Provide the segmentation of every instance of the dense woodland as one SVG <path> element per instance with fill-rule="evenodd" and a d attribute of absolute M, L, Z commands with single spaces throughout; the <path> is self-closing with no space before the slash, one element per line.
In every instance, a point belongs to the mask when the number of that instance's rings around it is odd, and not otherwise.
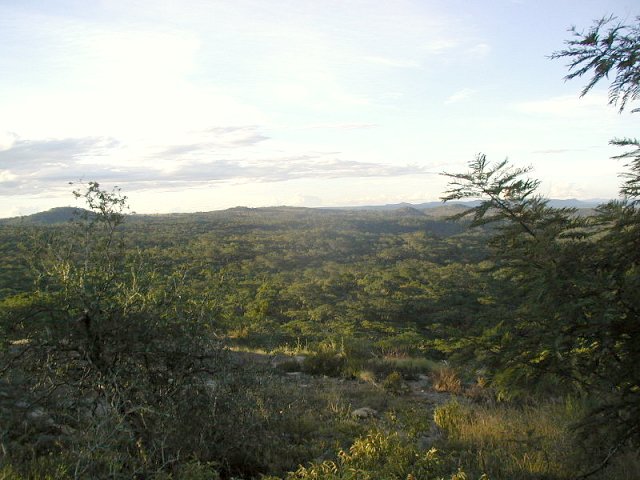
<path fill-rule="evenodd" d="M 452 336 L 452 330 L 468 329 L 475 321 L 484 286 L 479 272 L 487 268 L 486 237 L 480 232 L 470 231 L 460 224 L 429 216 L 429 210 L 404 209 L 389 211 L 316 210 L 287 208 L 257 209 L 240 208 L 209 214 L 187 214 L 176 216 L 130 216 L 117 234 L 123 250 L 142 266 L 153 269 L 153 274 L 171 279 L 193 306 L 205 311 L 217 332 L 243 345 L 269 349 L 286 345 L 315 346 L 325 341 L 357 340 L 381 348 L 416 351 L 429 348 L 427 340 Z M 40 227 L 21 225 L 3 227 L 3 247 L 13 253 L 4 256 L 6 263 L 0 291 L 7 297 L 29 289 L 34 280 L 32 270 L 15 259 L 17 250 L 33 251 L 43 235 L 70 242 L 65 236 L 76 234 L 64 223 Z M 64 210 L 71 217 L 72 209 Z M 393 347 L 395 336 L 399 344 Z"/>
<path fill-rule="evenodd" d="M 640 142 L 620 138 L 625 169 L 619 199 L 587 212 L 553 207 L 537 193 L 538 182 L 524 169 L 478 155 L 463 173 L 453 173 L 444 200 L 473 201 L 434 209 L 350 210 L 275 208 L 157 216 L 131 215 L 121 190 L 104 190 L 97 182 L 74 186 L 81 208 L 57 210 L 0 224 L 0 477 L 5 478 L 88 478 L 489 479 L 639 478 L 640 474 L 640 294 Z M 624 110 L 640 95 L 640 27 L 618 25 L 610 18 L 575 36 L 556 56 L 571 60 L 569 77 L 593 74 L 583 93 L 611 73 L 611 103 Z"/>

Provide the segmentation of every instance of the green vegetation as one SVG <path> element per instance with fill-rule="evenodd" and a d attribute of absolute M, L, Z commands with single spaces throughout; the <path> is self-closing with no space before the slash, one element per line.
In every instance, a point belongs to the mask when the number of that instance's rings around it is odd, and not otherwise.
<path fill-rule="evenodd" d="M 541 391 L 583 394 L 595 403 L 577 424 L 583 436 L 590 439 L 593 456 L 602 458 L 602 467 L 619 451 L 631 445 L 640 446 L 640 370 L 636 367 L 640 356 L 639 332 L 640 238 L 640 145 L 637 140 L 625 139 L 612 142 L 634 149 L 620 156 L 628 161 L 619 200 L 600 206 L 592 216 L 579 217 L 574 210 L 548 207 L 548 201 L 536 193 L 539 182 L 525 177 L 529 169 L 512 168 L 506 161 L 491 165 L 483 154 L 470 163 L 469 173 L 449 174 L 451 184 L 444 201 L 479 197 L 483 202 L 459 216 L 472 216 L 474 225 L 496 224 L 496 231 L 491 240 L 495 262 L 492 274 L 495 279 L 494 300 L 486 309 L 493 314 L 490 322 L 476 326 L 477 337 L 467 336 L 465 350 L 494 373 L 494 384 L 506 396 L 530 393 L 533 386 Z M 619 105 L 620 111 L 638 97 L 640 86 L 639 26 L 610 25 L 613 19 L 599 21 L 585 34 L 575 32 L 577 38 L 568 42 L 569 48 L 554 55 L 559 58 L 571 58 L 569 79 L 591 73 L 593 77 L 583 91 L 583 96 L 599 81 L 616 72 L 610 90 L 610 103 Z"/>
<path fill-rule="evenodd" d="M 339 479 L 636 479 L 640 471 L 640 330 L 640 257 L 640 143 L 627 138 L 614 142 L 634 149 L 620 157 L 628 162 L 620 200 L 602 206 L 590 215 L 552 207 L 535 192 L 539 183 L 505 161 L 493 164 L 480 154 L 465 173 L 453 174 L 445 200 L 481 199 L 470 209 L 457 207 L 458 221 L 446 221 L 433 210 L 404 209 L 383 211 L 317 210 L 288 208 L 244 209 L 187 215 L 145 216 L 127 215 L 127 198 L 94 182 L 73 193 L 86 205 L 67 223 L 68 209 L 0 224 L 0 479 L 123 478 L 186 479 L 224 478 Z M 571 76 L 595 73 L 587 87 L 615 72 L 610 99 L 624 109 L 638 95 L 638 29 L 601 21 L 555 56 L 573 59 Z"/>
<path fill-rule="evenodd" d="M 452 263 L 452 258 L 484 259 L 479 235 L 430 216 L 392 212 L 319 211 L 299 209 L 235 210 L 191 216 L 143 217 L 125 215 L 127 199 L 92 182 L 75 195 L 87 204 L 72 223 L 6 224 L 0 229 L 6 262 L 12 266 L 1 276 L 2 379 L 0 385 L 4 477 L 100 478 L 104 477 L 209 478 L 213 475 L 252 477 L 269 473 L 283 476 L 311 460 L 336 461 L 338 454 L 387 421 L 388 413 L 405 408 L 406 379 L 414 379 L 437 363 L 424 358 L 425 353 L 440 354 L 433 341 L 456 327 L 457 308 L 444 313 L 436 304 L 452 304 L 448 286 L 476 267 Z M 475 297 L 459 297 L 460 311 L 478 309 Z M 353 417 L 352 411 L 365 407 L 373 412 L 369 418 Z M 367 382 L 356 380 L 365 370 L 372 374 Z M 426 311 L 438 316 L 440 325 L 425 317 Z M 280 359 L 277 370 L 270 364 Z"/>

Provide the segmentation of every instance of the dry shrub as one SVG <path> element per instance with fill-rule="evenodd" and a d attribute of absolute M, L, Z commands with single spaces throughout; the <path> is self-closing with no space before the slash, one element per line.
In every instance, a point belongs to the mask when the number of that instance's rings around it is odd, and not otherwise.
<path fill-rule="evenodd" d="M 362 370 L 357 373 L 357 378 L 365 383 L 376 384 L 376 376 L 374 372 L 370 370 Z"/>
<path fill-rule="evenodd" d="M 382 384 L 382 388 L 391 393 L 399 395 L 408 391 L 408 387 L 404 380 L 402 376 L 399 372 L 396 371 L 391 373 L 383 380 Z"/>
<path fill-rule="evenodd" d="M 445 392 L 459 394 L 462 389 L 462 383 L 458 375 L 454 369 L 447 365 L 443 365 L 432 371 L 431 376 L 434 390 L 441 392 Z"/>
<path fill-rule="evenodd" d="M 495 400 L 495 396 L 493 390 L 489 386 L 487 381 L 485 377 L 478 376 L 475 384 L 472 385 L 465 389 L 464 394 L 465 396 L 473 401 L 478 402 L 491 402 Z"/>
<path fill-rule="evenodd" d="M 445 444 L 441 446 L 458 459 L 465 470 L 473 475 L 469 478 L 475 478 L 484 473 L 490 478 L 502 478 L 512 480 L 530 480 L 535 478 L 562 479 L 575 478 L 586 470 L 585 460 L 576 445 L 571 426 L 578 417 L 577 407 L 570 404 L 548 402 L 525 406 L 501 404 L 490 405 L 469 403 L 459 399 L 437 407 L 434 411 L 434 422 L 445 434 Z M 601 480 L 611 478 L 629 478 L 616 471 L 620 476 L 592 477 Z"/>

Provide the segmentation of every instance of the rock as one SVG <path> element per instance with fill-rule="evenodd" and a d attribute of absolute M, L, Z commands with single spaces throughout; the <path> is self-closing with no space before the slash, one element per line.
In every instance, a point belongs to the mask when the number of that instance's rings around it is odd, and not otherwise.
<path fill-rule="evenodd" d="M 210 391 L 208 392 L 215 393 L 218 387 L 218 383 L 215 380 L 211 379 L 206 379 L 204 383 L 205 387 Z"/>
<path fill-rule="evenodd" d="M 37 407 L 37 408 L 31 411 L 27 414 L 28 418 L 33 419 L 39 419 L 44 417 L 48 415 L 47 414 L 44 410 L 44 409 Z"/>
<path fill-rule="evenodd" d="M 369 407 L 362 407 L 351 412 L 351 416 L 355 418 L 360 419 L 374 418 L 378 416 L 378 412 L 376 410 Z"/>
<path fill-rule="evenodd" d="M 50 415 L 43 409 L 39 407 L 33 410 L 32 410 L 27 413 L 27 418 L 31 423 L 42 426 L 50 426 L 54 424 L 54 422 Z"/>

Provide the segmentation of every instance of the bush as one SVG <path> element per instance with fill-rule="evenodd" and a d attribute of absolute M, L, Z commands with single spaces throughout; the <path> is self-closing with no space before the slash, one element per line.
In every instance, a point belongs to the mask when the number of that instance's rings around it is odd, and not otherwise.
<path fill-rule="evenodd" d="M 404 380 L 402 376 L 399 372 L 396 371 L 389 374 L 382 382 L 382 386 L 385 390 L 394 394 L 400 394 L 408 392 L 408 387 Z"/>
<path fill-rule="evenodd" d="M 459 394 L 462 389 L 462 383 L 456 371 L 446 364 L 432 371 L 431 375 L 434 390 L 441 392 L 445 392 Z"/>
<path fill-rule="evenodd" d="M 415 355 L 419 354 L 421 347 L 425 342 L 424 336 L 417 332 L 412 330 L 407 330 L 392 336 L 389 336 L 377 341 L 375 345 L 378 349 L 381 355 L 391 357 L 405 357 L 411 355 Z"/>
<path fill-rule="evenodd" d="M 374 431 L 355 441 L 348 451 L 341 450 L 338 455 L 338 460 L 314 463 L 306 467 L 301 466 L 298 470 L 288 475 L 286 480 L 359 480 L 443 478 L 447 476 L 452 479 L 457 478 L 465 478 L 451 475 L 451 466 L 436 449 L 421 451 L 412 443 L 396 433 L 385 433 L 378 431 Z"/>
<path fill-rule="evenodd" d="M 445 432 L 448 435 L 452 435 L 458 433 L 462 427 L 463 424 L 468 423 L 471 419 L 469 411 L 456 401 L 453 401 L 436 408 L 433 414 L 433 418 L 435 425 Z"/>
<path fill-rule="evenodd" d="M 266 468 L 271 440 L 269 429 L 270 413 L 264 410 L 264 377 L 234 364 L 212 330 L 210 305 L 188 288 L 180 271 L 158 273 L 142 252 L 125 249 L 125 232 L 121 227 L 125 197 L 100 190 L 98 183 L 91 183 L 83 197 L 93 211 L 66 228 L 43 230 L 40 245 L 28 254 L 38 280 L 32 293 L 0 301 L 0 342 L 0 447 L 5 467 L 28 477 L 55 477 L 65 468 L 79 478 L 130 478 L 171 473 L 190 460 L 192 470 L 204 465 L 219 464 L 228 472 L 241 471 L 253 474 Z M 57 458 L 53 467 L 46 461 Z"/>
<path fill-rule="evenodd" d="M 385 357 L 372 359 L 366 362 L 366 368 L 376 373 L 377 377 L 384 377 L 395 371 L 401 373 L 404 378 L 408 380 L 412 380 L 417 379 L 420 374 L 425 374 L 436 368 L 435 362 L 426 358 L 416 357 Z"/>
<path fill-rule="evenodd" d="M 465 389 L 464 396 L 476 402 L 491 402 L 495 401 L 495 392 L 488 386 L 488 382 L 485 377 L 479 375 L 476 379 L 476 383 Z"/>
<path fill-rule="evenodd" d="M 374 372 L 370 370 L 362 370 L 358 372 L 357 377 L 360 380 L 367 383 L 374 384 L 376 383 L 376 376 Z"/>
<path fill-rule="evenodd" d="M 555 478 L 559 479 L 578 478 L 580 474 L 592 469 L 593 458 L 586 457 L 578 447 L 572 426 L 584 413 L 588 406 L 579 401 L 572 399 L 564 403 L 560 402 L 523 406 L 506 405 L 488 406 L 460 402 L 455 400 L 436 408 L 434 412 L 434 422 L 446 435 L 442 446 L 460 463 L 467 472 L 477 476 L 484 473 L 493 479 L 528 480 L 535 478 Z M 603 479 L 625 477 L 610 476 L 604 471 L 601 476 L 592 477 Z"/>
<path fill-rule="evenodd" d="M 334 377 L 342 376 L 343 370 L 347 363 L 346 358 L 344 355 L 333 350 L 326 349 L 308 355 L 304 360 L 302 367 L 303 372 L 315 375 L 324 375 Z"/>

